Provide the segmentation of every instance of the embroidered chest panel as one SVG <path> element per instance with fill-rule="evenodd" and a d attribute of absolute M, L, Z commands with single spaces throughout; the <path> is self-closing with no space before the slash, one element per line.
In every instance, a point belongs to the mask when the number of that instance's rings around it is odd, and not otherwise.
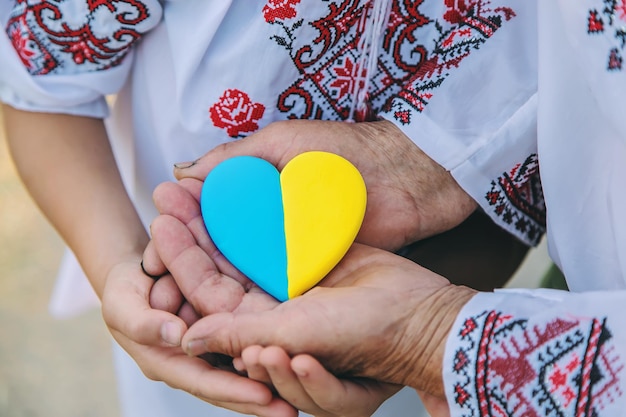
<path fill-rule="evenodd" d="M 501 25 L 516 15 L 509 7 L 491 7 L 489 0 L 447 0 L 435 3 L 418 0 L 395 0 L 390 2 L 390 10 L 376 45 L 370 45 L 369 52 L 378 52 L 374 58 L 363 56 L 363 47 L 368 45 L 367 32 L 375 22 L 375 2 L 354 0 L 322 2 L 328 5 L 321 9 L 325 13 L 312 20 L 306 6 L 298 0 L 269 1 L 263 10 L 265 20 L 280 29 L 271 38 L 288 53 L 300 76 L 291 86 L 280 94 L 277 104 L 278 109 L 290 118 L 318 118 L 338 120 L 352 119 L 359 121 L 371 119 L 375 113 L 390 105 L 391 97 L 400 97 L 408 108 L 398 108 L 394 114 L 401 123 L 410 123 L 410 109 L 422 111 L 437 88 L 468 56 L 490 38 Z M 366 108 L 355 109 L 356 95 L 366 83 Z M 366 67 L 367 59 L 374 59 L 374 66 Z"/>

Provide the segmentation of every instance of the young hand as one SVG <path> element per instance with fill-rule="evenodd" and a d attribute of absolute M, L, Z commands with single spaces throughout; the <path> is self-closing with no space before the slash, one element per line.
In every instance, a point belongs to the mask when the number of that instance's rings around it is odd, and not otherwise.
<path fill-rule="evenodd" d="M 207 402 L 243 413 L 272 417 L 296 417 L 296 411 L 291 405 L 273 396 L 272 391 L 264 384 L 247 378 L 212 361 L 205 354 L 200 357 L 189 357 L 180 347 L 180 340 L 187 327 L 182 319 L 168 312 L 150 308 L 149 299 L 153 281 L 143 273 L 138 261 L 119 264 L 108 275 L 103 297 L 103 316 L 114 338 L 133 358 L 147 377 L 151 379 L 164 382 L 174 388 L 186 391 Z"/>

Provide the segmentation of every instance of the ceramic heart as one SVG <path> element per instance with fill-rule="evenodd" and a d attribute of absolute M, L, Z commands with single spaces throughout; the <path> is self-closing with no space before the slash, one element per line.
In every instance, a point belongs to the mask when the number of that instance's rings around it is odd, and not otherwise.
<path fill-rule="evenodd" d="M 294 157 L 280 173 L 267 161 L 252 156 L 240 156 L 223 161 L 211 171 L 205 180 L 201 195 L 201 211 L 207 230 L 217 247 L 229 261 L 264 290 L 279 300 L 284 301 L 301 294 L 317 284 L 342 258 L 352 244 L 361 226 L 366 206 L 366 191 L 364 182 L 359 172 L 350 162 L 335 154 L 324 152 L 307 152 Z"/>

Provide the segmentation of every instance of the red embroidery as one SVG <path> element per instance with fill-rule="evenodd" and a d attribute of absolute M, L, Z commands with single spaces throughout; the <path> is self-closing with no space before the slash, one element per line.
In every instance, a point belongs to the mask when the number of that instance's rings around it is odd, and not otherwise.
<path fill-rule="evenodd" d="M 14 48 L 21 60 L 25 68 L 33 75 L 45 75 L 55 70 L 59 65 L 58 61 L 54 58 L 50 52 L 34 34 L 29 26 L 28 19 L 29 14 L 26 11 L 10 19 L 7 28 L 7 32 Z"/>
<path fill-rule="evenodd" d="M 528 320 L 510 317 L 502 321 L 500 312 L 492 311 L 465 320 L 477 323 L 476 327 L 469 330 L 465 324 L 458 333 L 459 348 L 456 353 L 453 365 L 455 402 L 459 407 L 463 416 L 561 416 L 600 416 L 603 409 L 617 397 L 624 395 L 619 387 L 618 375 L 623 369 L 621 358 L 610 341 L 612 336 L 606 325 L 606 319 L 554 319 L 542 325 L 530 325 Z"/>
<path fill-rule="evenodd" d="M 370 120 L 384 107 L 403 124 L 411 123 L 411 111 L 423 111 L 434 91 L 460 62 L 482 44 L 506 21 L 515 16 L 513 10 L 506 8 L 489 9 L 489 0 L 447 0 L 445 16 L 426 16 L 420 10 L 424 0 L 394 0 L 375 70 L 369 74 L 370 87 L 367 93 L 369 109 L 356 114 L 355 121 Z M 277 14 L 268 15 L 272 8 L 264 8 L 264 15 L 267 22 L 278 26 L 280 30 L 271 38 L 289 53 L 300 77 L 279 96 L 278 109 L 290 118 L 318 118 L 344 120 L 350 116 L 355 97 L 354 83 L 363 83 L 364 68 L 359 68 L 360 52 L 359 47 L 371 7 L 371 2 L 356 0 L 346 0 L 329 3 L 327 15 L 309 22 L 303 19 L 287 22 Z M 299 27 L 314 28 L 316 36 L 312 39 L 298 39 Z M 278 2 L 293 11 L 293 3 Z M 417 40 L 415 33 L 419 30 L 422 36 Z M 295 10 L 286 15 L 295 18 Z"/>
<path fill-rule="evenodd" d="M 401 68 L 406 68 L 407 72 L 402 87 L 394 101 L 388 104 L 387 108 L 401 124 L 409 124 L 411 120 L 411 113 L 405 113 L 405 109 L 422 113 L 435 91 L 461 62 L 488 40 L 505 22 L 516 16 L 512 9 L 504 7 L 493 9 L 489 8 L 489 0 L 445 0 L 446 10 L 441 20 L 431 19 L 419 13 L 417 9 L 421 1 L 416 2 L 411 8 L 402 2 L 394 3 L 392 25 L 388 32 L 387 44 L 395 43 L 394 62 Z M 416 29 L 427 24 L 433 25 L 433 38 L 418 45 L 414 33 Z M 401 53 L 401 47 L 406 49 L 408 45 L 412 45 L 413 56 L 419 56 L 420 60 L 411 66 L 402 60 L 409 58 Z M 426 47 L 431 44 L 435 47 Z"/>
<path fill-rule="evenodd" d="M 269 0 L 262 10 L 265 20 L 269 23 L 273 23 L 277 20 L 283 20 L 295 18 L 297 14 L 295 7 L 301 0 Z"/>
<path fill-rule="evenodd" d="M 257 121 L 262 118 L 265 108 L 262 104 L 252 102 L 247 94 L 239 90 L 234 89 L 230 89 L 225 91 L 218 101 L 209 110 L 211 119 L 216 127 L 225 129 L 229 136 L 234 138 L 243 136 L 244 134 L 256 131 L 259 127 Z"/>
<path fill-rule="evenodd" d="M 522 163 L 517 165 L 507 173 L 503 173 L 497 180 L 492 181 L 490 190 L 486 193 L 485 197 L 489 205 L 493 206 L 494 214 L 499 217 L 507 224 L 513 225 L 515 229 L 531 244 L 537 244 L 545 231 L 546 221 L 546 214 L 545 205 L 539 172 L 539 166 L 536 154 L 532 154 Z"/>
<path fill-rule="evenodd" d="M 599 8 L 590 9 L 587 21 L 587 34 L 596 36 L 603 35 L 610 36 L 615 46 L 608 51 L 607 66 L 607 70 L 612 71 L 621 71 L 623 62 L 623 52 L 626 46 L 626 0 L 602 0 L 603 6 Z"/>
<path fill-rule="evenodd" d="M 353 99 L 352 95 L 354 83 L 364 83 L 360 77 L 365 69 L 359 67 L 358 45 L 369 6 L 368 2 L 362 5 L 360 0 L 346 0 L 331 4 L 327 15 L 319 19 L 305 23 L 303 19 L 293 22 L 290 26 L 279 20 L 270 23 L 278 25 L 282 33 L 272 36 L 273 40 L 288 51 L 295 66 L 300 74 L 300 78 L 283 92 L 279 97 L 277 106 L 280 111 L 288 114 L 287 118 L 318 118 L 332 120 L 346 120 L 349 116 Z M 298 29 L 306 24 L 315 30 L 318 35 L 313 39 L 298 39 L 296 35 Z M 361 117 L 371 117 L 366 111 Z M 297 47 L 299 43 L 304 45 Z"/>
<path fill-rule="evenodd" d="M 64 13 L 67 0 L 32 2 L 25 0 L 17 0 L 7 24 L 7 30 L 14 48 L 31 74 L 42 75 L 58 71 L 66 73 L 101 70 L 118 65 L 126 55 L 131 45 L 140 37 L 142 32 L 137 26 L 149 19 L 150 14 L 145 4 L 138 0 L 86 0 L 87 15 L 71 15 L 72 21 Z"/>
<path fill-rule="evenodd" d="M 591 33 L 602 32 L 604 29 L 604 24 L 601 18 L 599 18 L 598 13 L 596 10 L 592 10 L 589 12 L 588 25 L 588 32 Z"/>
<path fill-rule="evenodd" d="M 29 70 L 33 68 L 32 62 L 34 58 L 37 54 L 37 50 L 34 48 L 30 38 L 30 34 L 27 36 L 23 36 L 22 32 L 15 27 L 11 27 L 13 28 L 9 28 L 9 37 L 24 66 Z"/>
<path fill-rule="evenodd" d="M 292 19 L 297 16 L 296 8 L 296 4 L 300 3 L 300 0 L 269 0 L 265 6 L 263 6 L 263 16 L 268 23 L 273 23 L 278 20 L 283 20 Z"/>

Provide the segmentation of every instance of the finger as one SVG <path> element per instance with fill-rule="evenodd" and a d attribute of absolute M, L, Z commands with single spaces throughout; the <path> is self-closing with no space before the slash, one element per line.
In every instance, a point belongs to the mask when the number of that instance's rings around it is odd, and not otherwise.
<path fill-rule="evenodd" d="M 342 155 L 342 141 L 336 141 L 328 139 L 334 135 L 345 137 L 350 129 L 345 123 L 335 122 L 325 122 L 305 120 L 277 121 L 245 138 L 219 145 L 197 160 L 192 162 L 175 164 L 174 174 L 177 179 L 188 178 L 195 178 L 203 181 L 207 174 L 219 163 L 229 158 L 242 155 L 254 156 L 266 160 L 281 170 L 287 162 L 300 153 L 316 150 L 334 152 Z M 318 133 L 312 140 L 307 134 L 313 131 Z M 320 125 L 324 128 L 326 134 L 319 134 Z"/>
<path fill-rule="evenodd" d="M 162 276 L 168 271 L 158 255 L 154 243 L 151 239 L 144 250 L 143 256 L 141 264 L 144 272 L 149 276 L 156 279 Z"/>
<path fill-rule="evenodd" d="M 247 371 L 247 376 L 251 379 L 268 384 L 271 384 L 270 377 L 264 366 L 260 364 L 259 357 L 264 348 L 258 345 L 254 345 L 245 348 L 242 353 L 241 359 Z"/>
<path fill-rule="evenodd" d="M 209 235 L 206 229 L 201 213 L 199 202 L 202 183 L 194 179 L 185 179 L 178 184 L 167 182 L 160 184 L 153 193 L 153 199 L 158 210 L 162 214 L 172 216 L 176 218 L 187 227 L 196 241 L 199 247 L 203 249 L 211 258 L 221 272 L 235 279 L 244 285 L 250 285 L 250 281 L 236 268 L 228 261 L 216 247 Z"/>
<path fill-rule="evenodd" d="M 203 180 L 199 180 L 194 178 L 183 178 L 179 180 L 178 184 L 188 192 L 195 200 L 199 202 L 200 200 L 201 191 L 203 186 Z"/>
<path fill-rule="evenodd" d="M 194 178 L 203 181 L 207 175 L 216 165 L 225 160 L 236 156 L 245 155 L 255 156 L 267 160 L 272 164 L 274 159 L 269 151 L 272 147 L 265 145 L 267 141 L 262 133 L 260 132 L 249 137 L 219 145 L 197 160 L 190 163 L 183 163 L 175 164 L 174 175 L 178 180 L 185 178 Z"/>
<path fill-rule="evenodd" d="M 102 311 L 103 317 L 108 327 L 119 332 L 138 344 L 153 346 L 179 346 L 183 334 L 187 328 L 186 324 L 178 317 L 166 311 L 151 309 L 149 303 L 149 293 L 152 281 L 141 272 L 137 271 L 134 275 L 115 281 L 113 277 L 109 279 L 110 283 L 105 289 L 102 301 Z M 132 320 L 127 319 L 132 316 Z"/>
<path fill-rule="evenodd" d="M 352 379 L 346 380 L 338 378 L 324 368 L 319 361 L 310 355 L 302 354 L 294 357 L 291 361 L 291 368 L 298 379 L 299 384 L 316 405 L 321 409 L 332 414 L 343 415 L 348 413 L 370 415 L 388 398 L 397 392 L 401 387 L 397 385 L 385 384 L 370 380 L 362 379 Z M 351 408 L 345 410 L 346 406 Z"/>
<path fill-rule="evenodd" d="M 189 302 L 184 301 L 177 314 L 189 327 L 199 320 L 202 316 L 197 312 Z"/>
<path fill-rule="evenodd" d="M 240 413 L 254 415 L 260 417 L 297 417 L 299 414 L 295 408 L 282 399 L 275 396 L 270 403 L 266 405 L 246 404 L 227 402 L 211 402 L 216 406 L 229 409 Z"/>
<path fill-rule="evenodd" d="M 236 281 L 231 278 L 220 273 L 211 258 L 197 245 L 195 240 L 187 228 L 176 218 L 166 215 L 161 215 L 154 220 L 152 226 L 152 233 L 159 255 L 176 281 L 178 286 L 187 300 L 191 303 L 195 310 L 203 316 L 222 311 L 232 311 L 240 304 L 245 293 L 245 289 Z"/>
<path fill-rule="evenodd" d="M 241 357 L 243 348 L 247 346 L 256 345 L 266 346 L 271 345 L 282 345 L 281 340 L 274 340 L 276 332 L 268 330 L 278 322 L 272 311 L 267 312 L 245 313 L 232 314 L 228 313 L 219 313 L 204 317 L 192 325 L 183 337 L 182 346 L 186 353 L 192 356 L 196 356 L 208 352 L 218 352 L 234 357 Z M 281 334 L 289 334 L 290 322 L 281 327 Z"/>
<path fill-rule="evenodd" d="M 162 277 L 154 283 L 150 292 L 150 306 L 155 309 L 166 311 L 175 314 L 179 311 L 184 300 L 183 296 L 172 276 L 168 274 Z"/>
<path fill-rule="evenodd" d="M 275 346 L 271 346 L 260 350 L 259 355 L 260 363 L 266 370 L 274 387 L 281 397 L 297 408 L 307 413 L 314 415 L 319 415 L 325 413 L 309 395 L 299 380 L 298 377 L 291 367 L 291 359 L 282 348 Z"/>
<path fill-rule="evenodd" d="M 223 402 L 247 404 L 266 405 L 270 404 L 274 398 L 272 392 L 263 384 L 238 375 L 232 372 L 216 368 L 202 359 L 189 357 L 181 353 L 176 353 L 176 350 L 170 350 L 169 354 L 164 354 L 162 350 L 152 349 L 140 364 L 142 370 L 150 379 L 163 381 L 175 389 L 181 389 L 210 402 Z"/>
<path fill-rule="evenodd" d="M 167 214 L 176 217 L 182 222 L 186 224 L 196 217 L 200 216 L 200 211 L 199 200 L 192 195 L 189 190 L 174 182 L 165 182 L 158 185 L 153 192 L 153 200 L 156 207 L 160 214 Z"/>

